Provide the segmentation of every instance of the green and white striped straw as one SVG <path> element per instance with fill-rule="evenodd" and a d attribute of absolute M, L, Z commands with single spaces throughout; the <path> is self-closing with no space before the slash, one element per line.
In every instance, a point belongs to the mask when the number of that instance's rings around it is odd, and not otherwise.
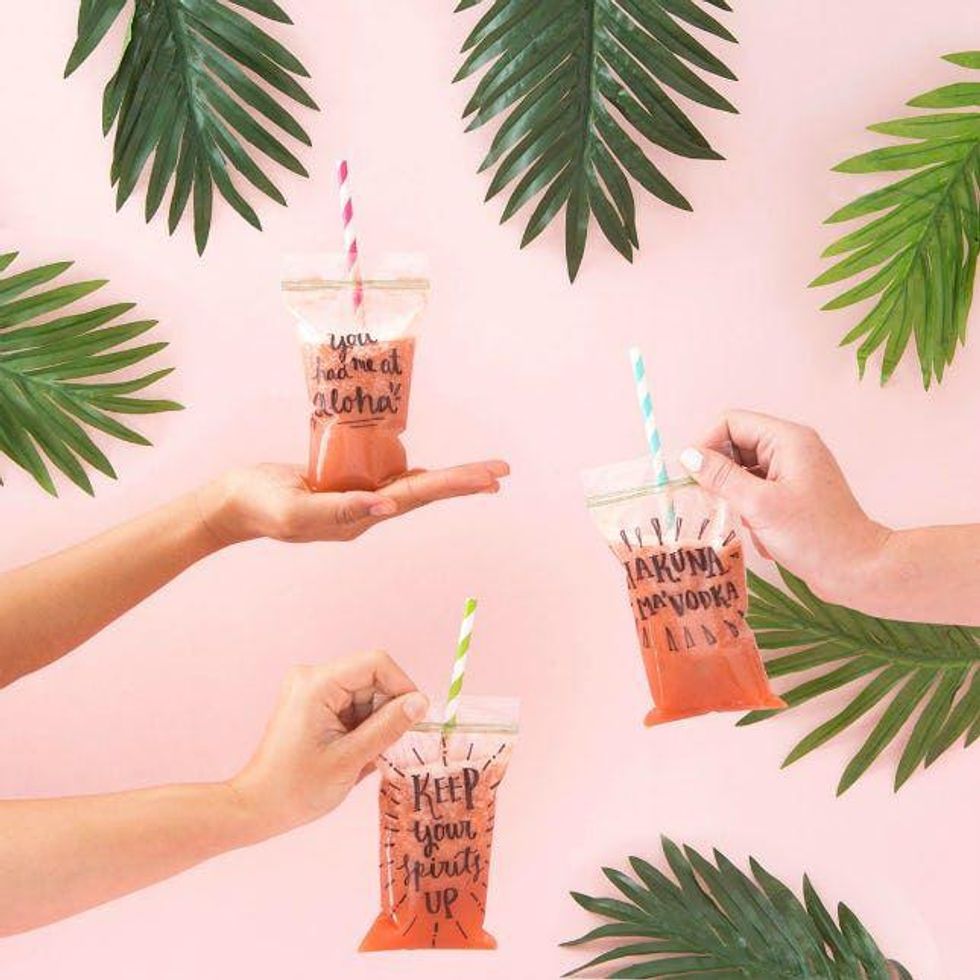
<path fill-rule="evenodd" d="M 469 597 L 466 601 L 453 663 L 453 668 L 445 708 L 443 723 L 444 731 L 456 726 L 458 710 L 465 674 L 477 604 L 476 598 Z"/>
<path fill-rule="evenodd" d="M 660 434 L 655 417 L 652 399 L 649 390 L 644 360 L 639 348 L 633 346 L 628 351 L 631 364 L 637 399 L 640 407 L 646 438 L 653 461 L 654 479 L 657 486 L 668 484 L 670 479 L 666 463 Z M 676 531 L 676 516 L 672 500 L 668 501 L 666 519 L 667 527 Z"/>

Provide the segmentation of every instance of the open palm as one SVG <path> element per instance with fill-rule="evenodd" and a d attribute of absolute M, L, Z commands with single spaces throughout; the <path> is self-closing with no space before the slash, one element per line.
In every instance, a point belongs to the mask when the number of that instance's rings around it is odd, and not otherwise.
<path fill-rule="evenodd" d="M 311 489 L 300 466 L 267 463 L 230 472 L 201 491 L 217 506 L 202 506 L 202 512 L 219 515 L 209 520 L 209 526 L 222 545 L 257 537 L 297 542 L 353 539 L 381 521 L 440 500 L 480 493 L 493 493 L 499 490 L 499 480 L 510 472 L 507 464 L 497 459 L 467 464 L 445 469 L 413 471 L 376 491 L 351 491 L 342 493 L 316 492 Z"/>

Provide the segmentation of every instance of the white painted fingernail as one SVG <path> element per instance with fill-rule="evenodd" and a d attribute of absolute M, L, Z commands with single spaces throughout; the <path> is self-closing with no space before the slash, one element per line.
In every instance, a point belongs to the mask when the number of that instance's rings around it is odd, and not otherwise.
<path fill-rule="evenodd" d="M 680 455 L 679 459 L 684 468 L 692 473 L 697 473 L 701 470 L 704 460 L 703 454 L 698 450 L 694 448 L 686 448 Z"/>

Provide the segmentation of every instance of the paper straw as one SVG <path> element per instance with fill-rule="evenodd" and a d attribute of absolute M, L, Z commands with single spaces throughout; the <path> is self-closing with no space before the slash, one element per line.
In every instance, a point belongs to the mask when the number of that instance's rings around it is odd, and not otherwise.
<path fill-rule="evenodd" d="M 649 390 L 644 360 L 638 347 L 630 347 L 629 354 L 637 397 L 642 416 L 645 434 L 653 461 L 654 477 L 657 486 L 663 486 L 669 483 L 669 474 L 666 464 L 660 433 L 655 418 L 652 399 Z M 668 499 L 666 519 L 668 530 L 673 529 L 676 537 L 676 516 L 673 502 Z"/>
<path fill-rule="evenodd" d="M 664 456 L 659 430 L 655 419 L 652 400 L 648 387 L 645 365 L 641 352 L 637 347 L 630 347 L 629 354 L 635 383 L 636 393 L 642 416 L 645 433 L 654 464 L 655 481 L 659 486 L 669 482 L 669 476 Z"/>
<path fill-rule="evenodd" d="M 456 726 L 460 697 L 465 675 L 468 654 L 477 604 L 477 600 L 471 597 L 466 600 L 455 653 L 451 678 L 445 709 L 443 724 L 444 730 Z"/>
<path fill-rule="evenodd" d="M 343 232 L 346 272 L 353 285 L 352 300 L 355 320 L 359 326 L 363 327 L 365 318 L 363 284 L 360 267 L 357 239 L 353 217 L 353 207 L 350 186 L 349 162 L 343 159 L 337 162 L 336 172 Z"/>

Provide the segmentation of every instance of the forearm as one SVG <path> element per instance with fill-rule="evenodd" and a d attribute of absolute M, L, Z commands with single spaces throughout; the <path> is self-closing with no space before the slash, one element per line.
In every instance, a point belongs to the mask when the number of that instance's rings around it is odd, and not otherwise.
<path fill-rule="evenodd" d="M 249 813 L 228 784 L 219 783 L 165 787 L 101 796 L 0 803 L 0 936 L 41 926 L 157 882 L 218 854 L 252 842 L 262 837 Z"/>
<path fill-rule="evenodd" d="M 199 495 L 190 494 L 80 545 L 0 576 L 0 687 L 63 656 L 200 559 L 218 548 L 218 541 L 210 531 Z"/>
<path fill-rule="evenodd" d="M 921 528 L 891 532 L 876 551 L 854 574 L 851 583 L 838 590 L 833 600 L 872 615 L 910 621 L 980 626 L 980 524 Z"/>

